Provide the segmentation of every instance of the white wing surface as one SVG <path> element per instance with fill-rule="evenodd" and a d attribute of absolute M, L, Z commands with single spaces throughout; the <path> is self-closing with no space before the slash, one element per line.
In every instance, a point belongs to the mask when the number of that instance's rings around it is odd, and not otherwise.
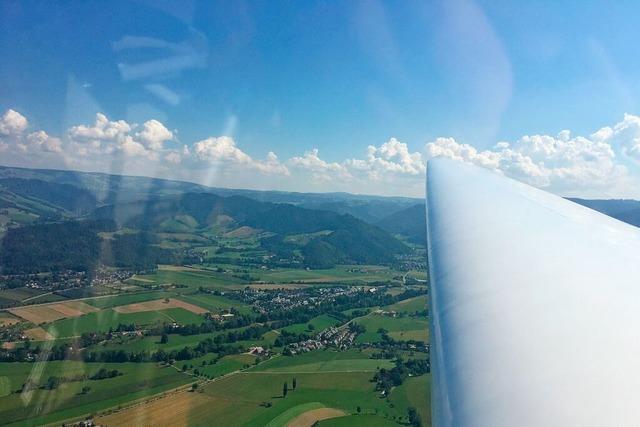
<path fill-rule="evenodd" d="M 431 282 L 433 419 L 436 426 L 640 426 L 640 230 L 572 202 L 485 170 L 451 161 L 437 159 L 429 162 L 427 184 L 427 216 Z"/>

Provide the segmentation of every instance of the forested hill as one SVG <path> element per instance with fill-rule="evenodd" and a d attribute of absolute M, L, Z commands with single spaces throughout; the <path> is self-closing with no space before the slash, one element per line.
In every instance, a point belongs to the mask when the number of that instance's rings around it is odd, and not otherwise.
<path fill-rule="evenodd" d="M 213 245 L 248 233 L 266 253 L 279 259 L 313 268 L 328 268 L 340 263 L 369 264 L 392 264 L 398 255 L 410 253 L 410 248 L 385 231 L 347 214 L 301 208 L 294 205 L 262 202 L 239 196 L 223 197 L 206 193 L 187 193 L 174 196 L 159 196 L 145 201 L 131 202 L 99 207 L 91 213 L 87 219 L 39 223 L 8 229 L 0 243 L 0 267 L 5 274 L 30 273 L 41 271 L 78 270 L 91 270 L 100 265 L 140 269 L 154 268 L 157 263 L 178 263 L 190 260 L 194 253 L 176 248 L 170 250 L 161 244 L 168 235 L 185 236 L 192 240 L 199 239 Z M 41 195 L 53 200 L 58 197 L 67 202 L 61 195 Z"/>
<path fill-rule="evenodd" d="M 161 231 L 169 227 L 175 227 L 176 222 L 192 231 L 223 227 L 230 230 L 241 227 L 246 227 L 274 234 L 266 245 L 283 251 L 287 246 L 293 251 L 292 245 L 284 242 L 286 236 L 324 232 L 304 243 L 306 256 L 317 260 L 310 266 L 326 266 L 341 262 L 372 263 L 387 263 L 393 261 L 394 256 L 411 252 L 408 247 L 385 231 L 347 214 L 340 214 L 328 211 L 307 209 L 288 204 L 262 202 L 239 196 L 224 197 L 205 193 L 189 193 L 179 196 L 164 197 L 141 202 L 128 203 L 108 206 L 97 209 L 94 214 L 94 219 L 104 219 L 116 221 L 118 226 L 157 231 Z M 319 258 L 325 259 L 326 262 L 318 262 Z M 326 255 L 320 257 L 319 251 Z M 330 254 L 332 259 L 326 259 Z"/>
<path fill-rule="evenodd" d="M 380 227 L 393 234 L 398 234 L 406 237 L 409 241 L 426 246 L 426 222 L 425 203 L 420 203 L 389 215 L 376 223 Z"/>
<path fill-rule="evenodd" d="M 0 187 L 7 193 L 12 193 L 17 196 L 37 200 L 67 211 L 69 214 L 77 216 L 91 212 L 98 206 L 98 202 L 92 193 L 85 189 L 69 184 L 60 184 L 34 179 L 7 178 L 0 180 Z"/>

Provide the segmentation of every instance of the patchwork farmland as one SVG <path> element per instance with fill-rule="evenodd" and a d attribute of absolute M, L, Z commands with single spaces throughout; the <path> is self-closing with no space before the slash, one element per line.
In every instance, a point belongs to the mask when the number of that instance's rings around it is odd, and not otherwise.
<path fill-rule="evenodd" d="M 0 416 L 9 425 L 23 425 L 27 417 L 33 425 L 68 422 L 91 416 L 102 425 L 151 425 L 206 426 L 214 419 L 223 425 L 272 426 L 345 425 L 396 426 L 406 423 L 407 409 L 425 404 L 411 399 L 415 390 L 424 395 L 430 375 L 421 370 L 398 387 L 389 387 L 378 373 L 394 370 L 400 361 L 426 360 L 427 326 L 425 289 L 418 287 L 374 286 L 364 280 L 365 286 L 341 285 L 328 279 L 389 274 L 387 270 L 361 269 L 357 273 L 346 267 L 330 271 L 295 273 L 277 272 L 283 283 L 257 284 L 238 278 L 227 280 L 232 273 L 164 265 L 157 273 L 134 277 L 131 282 L 141 284 L 130 291 L 120 290 L 118 294 L 14 307 L 0 312 L 0 321 L 18 337 L 3 343 L 3 349 L 27 351 L 25 347 L 45 349 L 53 360 L 43 364 L 22 362 L 0 364 L 0 384 L 6 395 L 0 397 Z M 356 335 L 353 344 L 304 344 L 322 331 L 335 330 L 338 336 L 347 335 L 353 327 Z M 424 426 L 429 424 L 428 409 L 419 409 Z M 301 351 L 293 356 L 285 355 L 293 344 Z M 316 313 L 307 302 L 317 305 Z"/>

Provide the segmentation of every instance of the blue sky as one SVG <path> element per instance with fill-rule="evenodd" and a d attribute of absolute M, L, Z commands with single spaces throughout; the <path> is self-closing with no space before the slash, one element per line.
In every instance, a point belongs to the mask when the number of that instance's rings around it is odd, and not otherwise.
<path fill-rule="evenodd" d="M 284 165 L 318 149 L 317 159 L 347 174 L 322 176 L 316 171 L 302 180 L 269 177 L 265 186 L 294 190 L 302 182 L 317 191 L 340 190 L 394 194 L 408 184 L 369 170 L 351 185 L 340 183 L 357 168 L 347 160 L 366 160 L 368 146 L 378 147 L 375 156 L 401 164 L 396 173 L 415 175 L 407 194 L 420 194 L 422 170 L 382 147 L 394 137 L 408 154 L 419 153 L 425 162 L 425 145 L 446 137 L 481 150 L 493 150 L 497 142 L 508 141 L 513 148 L 524 135 L 556 135 L 565 129 L 586 137 L 604 127 L 624 122 L 624 113 L 638 114 L 640 63 L 638 52 L 640 3 L 630 2 L 539 2 L 490 1 L 457 0 L 442 2 L 240 2 L 66 2 L 2 2 L 0 9 L 0 111 L 16 111 L 29 121 L 25 133 L 41 129 L 67 147 L 72 126 L 94 124 L 98 112 L 112 121 L 123 120 L 132 125 L 157 120 L 173 134 L 166 145 L 181 152 L 208 138 L 232 137 L 234 147 L 253 159 L 264 159 L 273 151 Z M 536 185 L 571 194 L 635 194 L 628 181 L 593 190 L 588 183 L 566 185 L 547 180 Z M 224 173 L 224 157 L 199 157 L 217 170 L 213 184 L 251 186 L 255 170 L 240 180 Z M 55 161 L 24 157 L 13 156 L 8 163 L 57 166 Z M 620 154 L 615 161 L 634 182 L 636 163 Z M 103 170 L 106 165 L 64 158 L 64 166 Z M 139 173 L 166 174 L 161 166 L 137 168 Z M 202 177 L 175 172 L 166 176 L 203 181 Z M 626 141 L 613 151 L 632 153 L 633 142 Z M 495 167 L 517 177 L 523 173 L 509 173 L 512 163 Z M 519 153 L 542 161 L 520 146 Z M 377 178 L 385 185 L 366 185 Z M 393 165 L 382 168 L 393 173 Z"/>

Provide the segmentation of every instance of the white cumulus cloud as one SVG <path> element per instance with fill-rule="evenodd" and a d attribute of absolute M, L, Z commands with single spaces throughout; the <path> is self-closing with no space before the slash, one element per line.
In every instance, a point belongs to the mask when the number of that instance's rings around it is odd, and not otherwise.
<path fill-rule="evenodd" d="M 3 163 L 29 167 L 70 167 L 79 169 L 109 172 L 114 165 L 118 165 L 118 172 L 190 180 L 207 184 L 302 191 L 344 191 L 375 194 L 420 196 L 424 194 L 424 178 L 427 160 L 437 157 L 445 157 L 477 165 L 559 194 L 589 197 L 640 197 L 640 117 L 628 113 L 618 123 L 598 129 L 589 136 L 576 136 L 566 129 L 555 135 L 536 134 L 523 136 L 511 142 L 499 142 L 493 148 L 480 150 L 470 144 L 442 136 L 426 144 L 423 151 L 412 151 L 407 144 L 393 137 L 379 145 L 370 145 L 358 156 L 337 161 L 324 160 L 317 148 L 281 160 L 272 150 L 262 159 L 254 158 L 238 146 L 231 136 L 210 137 L 193 143 L 186 142 L 177 147 L 176 133 L 157 120 L 149 120 L 141 124 L 109 119 L 104 113 L 97 114 L 94 123 L 72 126 L 60 137 L 50 135 L 44 130 L 29 131 L 31 124 L 23 115 L 14 110 L 7 110 L 0 117 L 0 151 Z"/>
<path fill-rule="evenodd" d="M 221 136 L 219 137 L 210 137 L 195 143 L 192 151 L 197 159 L 214 163 L 218 166 L 223 167 L 244 167 L 250 169 L 254 169 L 267 174 L 275 174 L 288 175 L 290 171 L 281 163 L 273 152 L 269 152 L 264 160 L 254 159 L 246 153 L 236 146 L 234 139 L 228 136 Z"/>
<path fill-rule="evenodd" d="M 62 142 L 59 138 L 50 136 L 45 131 L 41 130 L 40 131 L 34 132 L 28 135 L 26 139 L 27 142 L 26 147 L 33 147 L 46 152 L 58 153 L 62 153 Z"/>
<path fill-rule="evenodd" d="M 542 135 L 523 136 L 513 143 L 501 142 L 492 149 L 479 151 L 470 145 L 458 143 L 453 138 L 439 138 L 425 146 L 425 156 L 427 160 L 436 157 L 445 157 L 473 164 L 497 171 L 536 186 L 559 192 L 576 192 L 598 188 L 611 188 L 624 183 L 628 175 L 628 169 L 618 162 L 612 145 L 600 139 L 577 136 L 573 138 L 569 131 L 563 131 L 556 136 Z"/>
<path fill-rule="evenodd" d="M 310 151 L 305 152 L 302 156 L 297 156 L 290 159 L 289 164 L 294 167 L 305 172 L 311 172 L 313 176 L 316 180 L 330 180 L 334 178 L 349 178 L 352 176 L 344 165 L 334 162 L 328 162 L 320 158 L 318 149 L 315 148 Z"/>
<path fill-rule="evenodd" d="M 0 135 L 17 135 L 25 131 L 28 125 L 27 119 L 21 114 L 13 109 L 8 109 L 0 118 Z"/>
<path fill-rule="evenodd" d="M 154 160 L 158 158 L 158 153 L 164 149 L 164 143 L 173 139 L 175 135 L 160 122 L 152 119 L 141 125 L 131 124 L 124 120 L 111 121 L 105 114 L 97 113 L 94 125 L 79 125 L 71 127 L 68 132 L 69 140 L 74 144 L 77 151 L 82 156 L 102 154 L 114 154 L 121 153 L 127 156 L 143 156 Z"/>
<path fill-rule="evenodd" d="M 367 147 L 366 159 L 350 159 L 345 162 L 346 166 L 359 171 L 366 171 L 371 179 L 380 179 L 386 174 L 415 175 L 420 175 L 425 173 L 425 165 L 421 153 L 417 152 L 410 153 L 407 144 L 400 142 L 396 138 L 392 138 L 378 147 L 371 145 Z"/>

